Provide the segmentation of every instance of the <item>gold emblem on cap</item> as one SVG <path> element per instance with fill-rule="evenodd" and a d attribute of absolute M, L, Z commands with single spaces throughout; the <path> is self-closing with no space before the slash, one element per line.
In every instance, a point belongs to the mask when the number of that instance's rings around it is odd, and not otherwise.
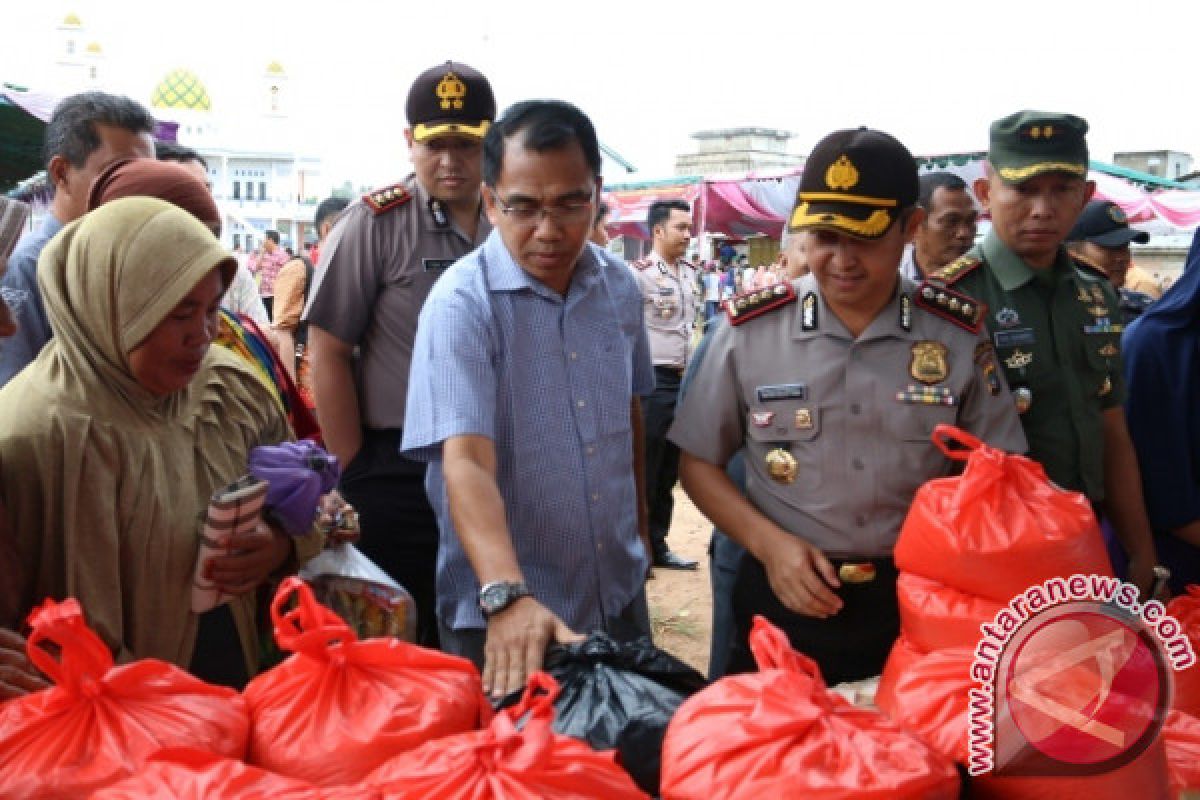
<path fill-rule="evenodd" d="M 440 107 L 445 110 L 454 109 L 458 110 L 463 108 L 466 91 L 466 86 L 453 71 L 446 73 L 436 88 L 436 94 L 440 100 Z"/>
<path fill-rule="evenodd" d="M 839 190 L 847 190 L 853 188 L 859 182 L 859 173 L 857 169 L 847 156 L 843 154 L 827 169 L 825 176 L 826 184 L 830 189 Z"/>
<path fill-rule="evenodd" d="M 1108 206 L 1108 213 L 1111 219 L 1116 223 L 1120 225 L 1128 225 L 1128 218 L 1124 211 L 1118 206 L 1114 205 Z"/>
<path fill-rule="evenodd" d="M 916 380 L 929 385 L 937 384 L 945 380 L 948 374 L 947 354 L 949 349 L 940 342 L 927 340 L 918 342 L 912 345 L 912 360 L 910 364 L 910 375 Z"/>

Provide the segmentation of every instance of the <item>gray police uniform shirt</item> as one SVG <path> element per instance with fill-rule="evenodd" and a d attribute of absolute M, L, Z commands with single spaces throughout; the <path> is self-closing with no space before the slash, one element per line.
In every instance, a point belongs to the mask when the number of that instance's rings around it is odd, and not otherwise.
<path fill-rule="evenodd" d="M 677 411 L 669 439 L 695 457 L 722 466 L 744 446 L 746 466 L 746 494 L 754 506 L 782 528 L 803 538 L 832 557 L 889 557 L 916 490 L 929 479 L 951 474 L 955 467 L 933 444 L 929 435 L 940 422 L 955 425 L 1006 451 L 1024 453 L 1028 445 L 987 339 L 920 309 L 913 301 L 917 285 L 901 278 L 892 301 L 856 340 L 823 302 L 814 277 L 809 274 L 792 283 L 800 300 L 737 325 L 722 324 L 714 332 Z M 766 456 L 778 447 L 788 451 L 798 464 L 792 484 L 771 479 Z"/>
<path fill-rule="evenodd" d="M 408 379 L 419 312 L 433 285 L 449 266 L 483 242 L 492 229 L 481 208 L 475 239 L 471 239 L 454 224 L 447 209 L 434 202 L 412 174 L 402 183 L 412 196 L 406 203 L 377 212 L 360 199 L 345 210 L 323 248 L 304 318 L 344 342 L 360 347 L 355 374 L 362 424 L 369 429 L 401 429 L 404 423 Z"/>
<path fill-rule="evenodd" d="M 654 365 L 682 369 L 686 366 L 690 353 L 692 332 L 696 317 L 696 269 L 682 259 L 678 260 L 676 272 L 653 250 L 650 255 L 630 264 L 643 299 L 643 312 Z"/>

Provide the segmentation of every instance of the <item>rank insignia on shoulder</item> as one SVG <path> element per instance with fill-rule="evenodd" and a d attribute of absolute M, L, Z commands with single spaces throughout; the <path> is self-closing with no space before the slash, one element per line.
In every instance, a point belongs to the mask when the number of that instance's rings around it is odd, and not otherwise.
<path fill-rule="evenodd" d="M 631 262 L 631 266 L 638 271 L 643 271 L 651 266 L 652 260 L 648 258 L 643 258 Z"/>
<path fill-rule="evenodd" d="M 968 255 L 964 255 L 949 264 L 934 271 L 931 276 L 948 285 L 952 285 L 981 266 L 982 262 L 978 259 Z"/>
<path fill-rule="evenodd" d="M 797 300 L 795 292 L 790 283 L 782 282 L 770 287 L 741 294 L 726 300 L 725 309 L 731 325 L 740 325 L 756 317 L 787 305 Z"/>
<path fill-rule="evenodd" d="M 1071 258 L 1079 269 L 1088 275 L 1101 278 L 1107 281 L 1109 277 L 1102 267 L 1086 258 L 1072 252 Z"/>
<path fill-rule="evenodd" d="M 363 200 L 377 215 L 407 203 L 413 197 L 402 184 L 396 184 L 363 195 Z"/>
<path fill-rule="evenodd" d="M 915 299 L 916 304 L 927 311 L 973 333 L 979 333 L 986 313 L 986 306 L 972 297 L 943 286 L 926 281 L 920 286 Z"/>

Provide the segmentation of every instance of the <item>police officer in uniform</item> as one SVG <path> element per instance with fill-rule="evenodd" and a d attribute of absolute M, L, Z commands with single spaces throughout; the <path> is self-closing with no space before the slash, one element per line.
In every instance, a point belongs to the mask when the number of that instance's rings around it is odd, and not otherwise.
<path fill-rule="evenodd" d="M 887 133 L 862 128 L 831 133 L 816 146 L 806 163 L 789 229 L 805 232 L 810 275 L 735 298 L 727 308 L 729 323 L 716 327 L 682 399 L 670 437 L 682 449 L 681 476 L 686 490 L 703 513 L 747 550 L 733 588 L 736 635 L 729 664 L 730 673 L 754 668 L 746 642 L 752 616 L 760 613 L 787 631 L 794 646 L 816 659 L 830 684 L 878 675 L 899 630 L 892 549 L 915 492 L 924 481 L 951 473 L 953 466 L 930 440 L 935 425 L 953 423 L 997 447 L 1023 453 L 1027 445 L 987 340 L 980 334 L 982 311 L 973 299 L 952 291 L 930 301 L 919 300 L 915 285 L 897 272 L 903 249 L 920 222 L 915 161 L 907 149 Z M 744 447 L 747 495 L 742 496 L 723 470 L 730 457 Z"/>
<path fill-rule="evenodd" d="M 425 465 L 399 456 L 411 355 L 419 311 L 431 287 L 448 266 L 483 242 L 491 228 L 481 204 L 482 139 L 497 112 L 492 89 L 483 74 L 462 63 L 447 62 L 424 71 L 411 85 L 406 108 L 409 125 L 404 131 L 416 172 L 400 183 L 370 193 L 346 209 L 324 247 L 305 318 L 309 324 L 314 394 L 326 443 L 343 465 L 342 494 L 359 510 L 363 552 L 408 589 L 418 604 L 418 641 L 435 647 L 438 633 L 434 613 L 434 574 L 439 531 L 424 489 Z"/>
<path fill-rule="evenodd" d="M 993 227 L 982 242 L 958 260 L 931 274 L 920 292 L 932 298 L 949 289 L 979 298 L 988 306 L 986 323 L 1030 445 L 1030 453 L 1058 486 L 1086 494 L 1111 521 L 1130 561 L 1129 579 L 1145 592 L 1153 585 L 1156 556 L 1142 499 L 1140 474 L 1122 408 L 1125 397 L 1120 355 L 1122 320 L 1115 291 L 1104 273 L 1072 257 L 1062 245 L 1095 189 L 1088 177 L 1087 121 L 1069 114 L 1022 110 L 992 123 L 985 177 L 975 183 L 976 196 L 991 215 Z"/>
<path fill-rule="evenodd" d="M 679 449 L 666 437 L 675 413 L 681 380 L 689 358 L 696 315 L 696 269 L 683 258 L 691 237 L 691 208 L 684 200 L 654 202 L 648 210 L 647 223 L 653 238 L 653 249 L 650 255 L 631 264 L 642 295 L 644 316 L 656 378 L 655 391 L 645 401 L 645 475 L 649 533 L 654 567 L 671 569 L 695 570 L 699 562 L 683 557 L 670 550 L 666 541 L 673 512 L 673 489 L 678 478 Z"/>

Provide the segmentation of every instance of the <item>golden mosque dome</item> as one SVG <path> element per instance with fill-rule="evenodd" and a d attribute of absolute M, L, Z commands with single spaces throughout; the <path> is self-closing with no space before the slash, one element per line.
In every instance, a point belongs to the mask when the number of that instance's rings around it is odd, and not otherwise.
<path fill-rule="evenodd" d="M 101 45 L 97 42 L 93 42 L 88 44 L 86 48 L 86 53 L 93 55 L 102 55 L 102 50 Z"/>
<path fill-rule="evenodd" d="M 194 73 L 185 69 L 175 69 L 166 75 L 153 91 L 151 105 L 157 108 L 181 110 L 211 111 L 211 101 L 205 86 Z"/>
<path fill-rule="evenodd" d="M 271 61 L 266 68 L 266 73 L 274 75 L 281 75 L 285 73 L 285 70 L 279 61 Z"/>
<path fill-rule="evenodd" d="M 63 27 L 81 27 L 82 24 L 79 16 L 72 12 L 66 15 L 62 22 Z"/>

